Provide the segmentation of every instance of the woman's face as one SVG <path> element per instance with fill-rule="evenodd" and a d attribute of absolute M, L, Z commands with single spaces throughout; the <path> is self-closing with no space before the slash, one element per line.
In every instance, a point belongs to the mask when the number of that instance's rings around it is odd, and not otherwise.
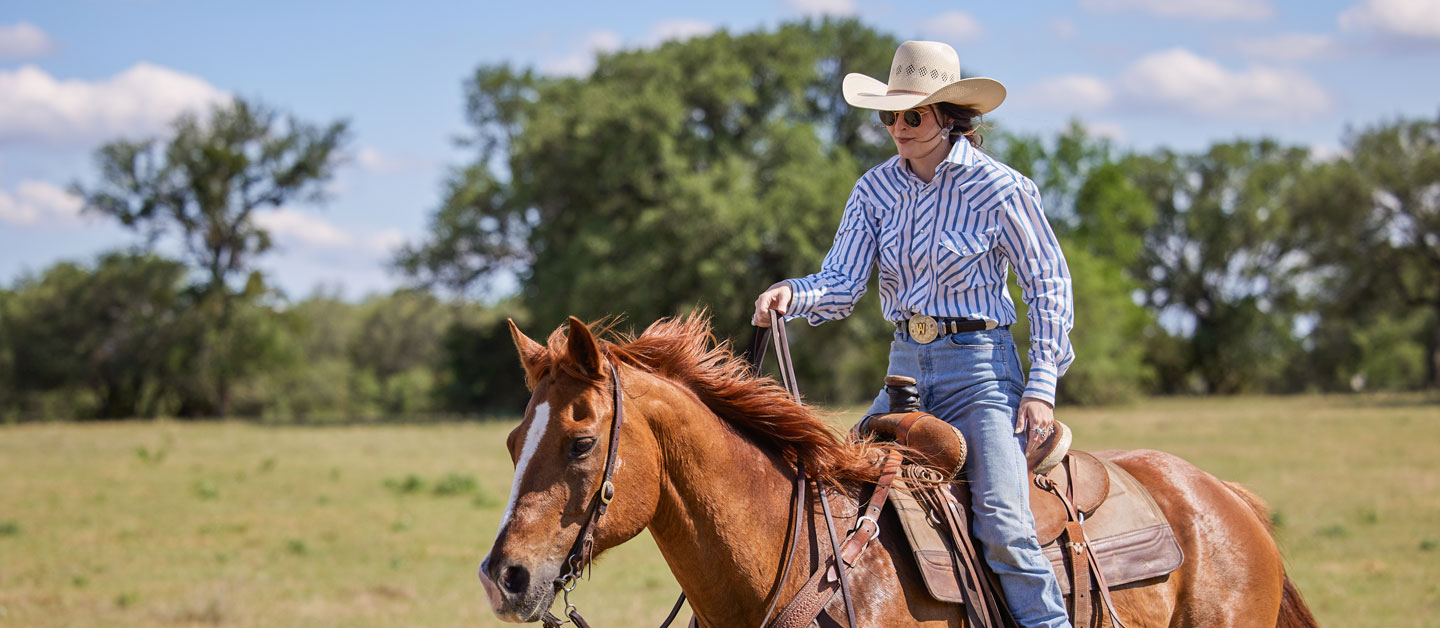
<path fill-rule="evenodd" d="M 928 106 L 911 110 L 920 114 L 919 125 L 911 126 L 905 119 L 904 112 L 895 112 L 895 122 L 886 128 L 895 144 L 900 157 L 913 160 L 921 158 L 944 146 L 948 148 L 947 130 L 943 128 L 934 107 Z"/>

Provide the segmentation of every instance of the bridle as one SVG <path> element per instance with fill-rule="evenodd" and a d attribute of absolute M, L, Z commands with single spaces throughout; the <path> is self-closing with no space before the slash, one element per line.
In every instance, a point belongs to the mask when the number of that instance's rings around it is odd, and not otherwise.
<path fill-rule="evenodd" d="M 774 615 L 780 595 L 789 576 L 799 535 L 807 490 L 805 468 L 798 455 L 796 459 L 796 483 L 792 506 L 794 521 L 787 535 L 787 549 L 778 581 L 771 595 L 761 628 L 809 625 L 833 593 L 834 581 L 823 577 L 829 572 L 836 572 L 850 627 L 856 627 L 855 613 L 847 582 L 846 570 L 879 534 L 878 516 L 888 485 L 872 494 L 869 507 L 862 510 L 854 528 L 842 544 L 837 537 L 825 488 L 817 484 L 818 500 L 823 508 L 833 553 L 830 568 L 821 567 L 778 615 Z M 559 628 L 569 622 L 580 628 L 591 628 L 568 597 L 592 563 L 595 533 L 616 493 L 613 478 L 624 417 L 623 391 L 617 367 L 611 362 L 612 396 L 612 421 L 601 485 L 589 509 L 590 513 L 565 561 L 565 570 L 553 582 L 556 593 L 563 596 L 565 620 L 548 611 L 540 618 L 544 628 Z M 770 337 L 774 336 L 783 386 L 798 404 L 800 399 L 783 320 L 771 309 L 769 334 L 758 328 L 747 356 L 755 374 L 759 376 Z M 669 628 L 686 600 L 683 591 L 660 628 Z M 896 454 L 886 461 L 887 473 L 892 477 L 900 464 Z"/>
<path fill-rule="evenodd" d="M 616 494 L 613 482 L 621 431 L 624 421 L 623 389 L 617 368 L 611 363 L 610 370 L 613 387 L 613 401 L 612 420 L 605 463 L 601 476 L 602 482 L 589 509 L 590 513 L 564 563 L 565 568 L 561 575 L 553 581 L 556 593 L 561 594 L 565 607 L 563 612 L 567 619 L 562 619 L 547 611 L 540 621 L 547 628 L 557 628 L 570 621 L 580 628 L 591 628 L 568 597 L 592 562 L 595 534 L 601 519 L 606 513 Z M 683 592 L 670 615 L 660 628 L 667 628 L 677 614 L 684 599 Z"/>

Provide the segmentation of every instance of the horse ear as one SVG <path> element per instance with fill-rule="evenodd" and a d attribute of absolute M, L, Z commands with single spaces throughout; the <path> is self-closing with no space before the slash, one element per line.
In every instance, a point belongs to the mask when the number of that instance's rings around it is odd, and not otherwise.
<path fill-rule="evenodd" d="M 526 372 L 527 387 L 532 389 L 539 376 L 539 363 L 546 350 L 543 346 L 526 336 L 518 327 L 512 319 L 507 319 L 512 339 L 516 347 L 523 367 Z"/>
<path fill-rule="evenodd" d="M 582 374 L 592 379 L 600 379 L 602 375 L 602 359 L 597 341 L 587 326 L 575 316 L 569 318 L 570 330 L 568 336 L 568 349 L 571 360 L 578 366 Z"/>

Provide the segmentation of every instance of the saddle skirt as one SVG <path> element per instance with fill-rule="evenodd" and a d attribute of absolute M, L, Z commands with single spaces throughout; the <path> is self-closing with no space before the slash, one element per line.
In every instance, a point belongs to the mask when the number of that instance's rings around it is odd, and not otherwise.
<path fill-rule="evenodd" d="M 1085 516 L 1082 527 L 1111 588 L 1170 574 L 1182 564 L 1183 554 L 1166 519 L 1153 498 L 1135 478 L 1116 465 L 1084 452 L 1070 451 L 1068 463 L 1056 465 L 1046 476 L 1064 492 L 1071 483 L 1075 484 L 1072 501 Z M 897 514 L 929 593 L 939 601 L 963 603 L 962 568 L 951 534 L 927 510 L 912 486 L 903 479 L 896 479 L 889 501 Z M 1064 595 L 1072 595 L 1061 534 L 1068 516 L 1060 499 L 1031 483 L 1031 502 L 1043 554 L 1050 560 Z M 968 508 L 970 501 L 968 489 L 961 481 L 947 487 L 957 502 Z"/>

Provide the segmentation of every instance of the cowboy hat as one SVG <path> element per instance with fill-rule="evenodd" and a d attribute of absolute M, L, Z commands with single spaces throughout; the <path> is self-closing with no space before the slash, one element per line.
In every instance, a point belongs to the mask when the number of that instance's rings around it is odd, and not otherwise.
<path fill-rule="evenodd" d="M 958 55 L 952 47 L 944 43 L 924 41 L 908 41 L 901 44 L 894 56 L 888 83 L 859 73 L 849 73 L 843 81 L 842 91 L 848 104 L 860 108 L 895 111 L 906 110 L 938 102 L 949 102 L 974 108 L 982 114 L 992 111 L 1002 103 L 1006 95 L 1006 88 L 998 81 L 988 78 L 961 78 Z"/>

